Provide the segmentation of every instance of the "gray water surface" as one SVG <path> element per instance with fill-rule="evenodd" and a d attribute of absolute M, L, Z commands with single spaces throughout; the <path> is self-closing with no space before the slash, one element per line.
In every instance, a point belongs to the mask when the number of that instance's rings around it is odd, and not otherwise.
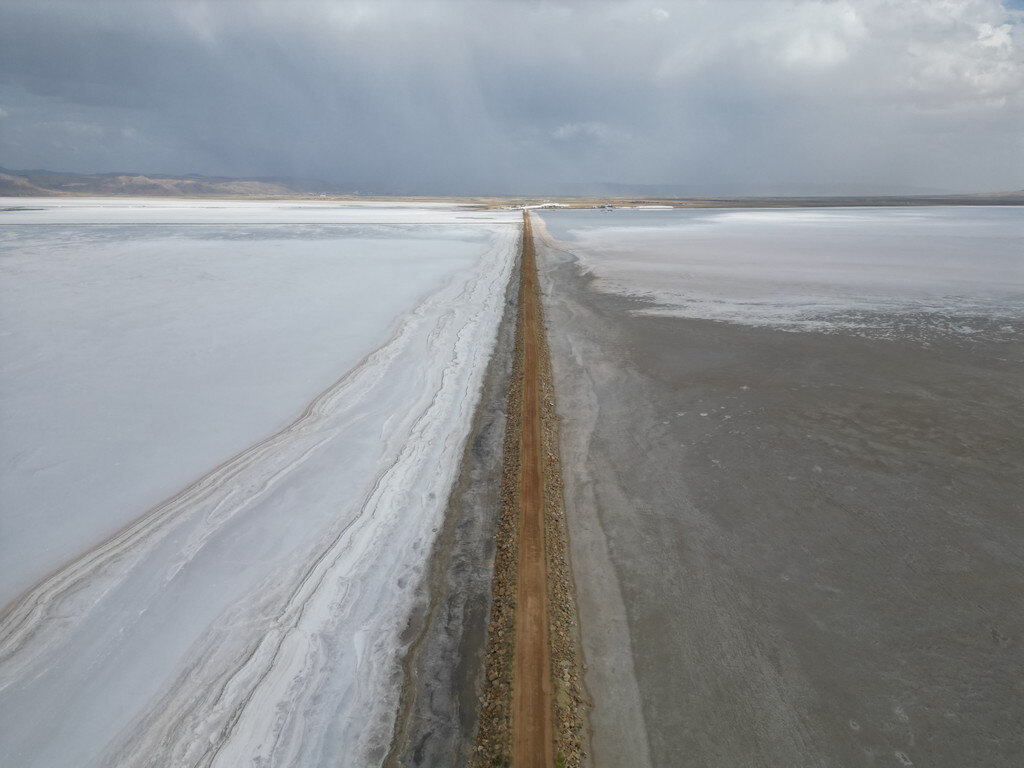
<path fill-rule="evenodd" d="M 1017 207 L 951 207 L 929 208 L 592 210 L 543 212 L 549 234 L 562 242 L 597 279 L 597 287 L 605 291 L 654 301 L 643 312 L 797 330 L 852 333 L 875 338 L 917 338 L 979 336 L 1002 340 L 1018 332 L 1024 319 L 1024 211 Z"/>

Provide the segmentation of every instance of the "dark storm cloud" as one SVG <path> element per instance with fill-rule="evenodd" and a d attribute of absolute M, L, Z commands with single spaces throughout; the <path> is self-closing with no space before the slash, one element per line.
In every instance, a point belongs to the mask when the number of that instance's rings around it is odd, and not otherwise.
<path fill-rule="evenodd" d="M 541 190 L 566 182 L 616 182 L 679 185 L 700 192 L 788 191 L 794 182 L 811 191 L 865 188 L 1005 189 L 1024 185 L 1024 81 L 1020 13 L 995 0 L 932 2 L 551 2 L 15 2 L 0 0 L 0 164 L 13 167 L 315 177 L 377 191 L 455 192 Z"/>

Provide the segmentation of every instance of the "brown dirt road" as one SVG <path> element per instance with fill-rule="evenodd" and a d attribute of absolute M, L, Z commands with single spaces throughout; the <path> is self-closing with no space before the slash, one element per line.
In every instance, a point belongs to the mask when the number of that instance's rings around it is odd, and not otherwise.
<path fill-rule="evenodd" d="M 517 597 L 517 615 L 513 683 L 513 757 L 516 768 L 553 768 L 552 688 L 547 601 L 547 572 L 545 548 L 544 489 L 541 437 L 542 431 L 539 386 L 538 356 L 539 292 L 531 227 L 528 214 L 524 214 L 523 277 L 523 405 L 521 443 L 520 528 Z"/>
<path fill-rule="evenodd" d="M 583 686 L 574 585 L 572 581 L 558 437 L 559 425 L 530 218 L 525 214 L 518 284 L 513 368 L 508 384 L 498 527 L 496 532 L 491 605 L 479 714 L 479 725 L 470 763 L 473 768 L 579 768 L 585 758 L 588 739 L 586 715 L 589 704 Z"/>

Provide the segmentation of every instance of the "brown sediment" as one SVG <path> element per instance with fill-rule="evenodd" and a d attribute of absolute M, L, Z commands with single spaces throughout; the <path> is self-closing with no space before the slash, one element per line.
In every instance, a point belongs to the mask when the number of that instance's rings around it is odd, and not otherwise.
<path fill-rule="evenodd" d="M 575 600 L 569 565 L 558 444 L 557 417 L 529 216 L 525 214 L 513 373 L 509 387 L 499 521 L 486 659 L 486 672 L 473 765 L 560 768 L 579 766 L 584 758 L 583 742 L 585 703 L 582 693 Z"/>

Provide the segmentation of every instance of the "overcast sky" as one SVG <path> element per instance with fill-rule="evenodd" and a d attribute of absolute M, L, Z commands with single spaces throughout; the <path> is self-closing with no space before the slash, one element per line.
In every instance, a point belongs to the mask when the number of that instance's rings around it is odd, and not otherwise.
<path fill-rule="evenodd" d="M 450 193 L 546 192 L 566 183 L 674 184 L 698 193 L 894 191 L 990 191 L 1024 188 L 1024 4 L 1019 0 L 932 0 L 604 2 L 431 2 L 259 2 L 193 2 L 0 0 L 0 165 L 10 168 L 318 178 L 367 191 Z"/>

